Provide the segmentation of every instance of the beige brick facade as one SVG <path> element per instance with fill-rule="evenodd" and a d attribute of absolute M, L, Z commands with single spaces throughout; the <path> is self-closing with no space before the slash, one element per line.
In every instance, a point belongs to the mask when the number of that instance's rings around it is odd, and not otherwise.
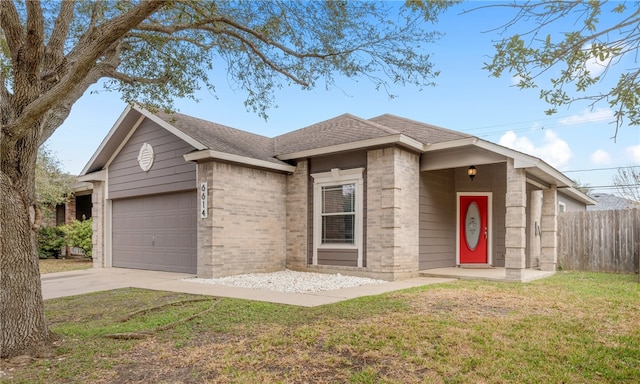
<path fill-rule="evenodd" d="M 308 244 L 308 197 L 309 179 L 308 162 L 304 160 L 298 162 L 294 173 L 287 176 L 286 218 L 286 266 L 291 269 L 298 270 L 304 270 L 307 266 Z"/>
<path fill-rule="evenodd" d="M 105 182 L 99 181 L 93 181 L 92 200 L 92 217 L 97 218 L 92 221 L 92 255 L 94 268 L 106 267 L 107 265 L 105 259 L 105 217 Z"/>
<path fill-rule="evenodd" d="M 506 209 L 505 225 L 506 229 L 505 242 L 506 251 L 505 258 L 506 278 L 510 280 L 515 280 L 520 281 L 522 278 L 522 271 L 526 266 L 526 202 L 527 198 L 526 187 L 526 173 L 524 169 L 516 169 L 514 166 L 514 160 L 509 158 L 507 164 Z"/>
<path fill-rule="evenodd" d="M 541 222 L 541 246 L 540 269 L 544 271 L 555 271 L 557 266 L 557 189 L 555 185 L 548 189 L 543 191 L 542 215 Z"/>
<path fill-rule="evenodd" d="M 198 241 L 197 262 L 198 277 L 205 278 L 218 277 L 246 273 L 269 272 L 281 270 L 285 267 L 286 243 L 286 211 L 287 175 L 218 162 L 198 163 L 198 183 L 207 181 L 208 185 L 208 217 L 204 219 L 198 217 Z"/>
<path fill-rule="evenodd" d="M 398 148 L 383 148 L 369 151 L 367 167 L 367 218 L 366 222 L 367 232 L 366 240 L 367 264 L 366 268 L 372 276 L 389 280 L 404 278 L 417 275 L 418 269 L 419 247 L 419 159 L 417 155 Z"/>

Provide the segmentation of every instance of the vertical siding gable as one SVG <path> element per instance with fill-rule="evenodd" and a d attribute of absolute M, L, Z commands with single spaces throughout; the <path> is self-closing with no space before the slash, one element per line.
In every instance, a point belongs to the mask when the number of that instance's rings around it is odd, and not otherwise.
<path fill-rule="evenodd" d="M 196 183 L 196 164 L 184 160 L 183 155 L 196 149 L 195 148 L 150 120 L 145 119 L 122 148 L 108 167 L 109 198 L 119 198 L 137 196 L 149 194 L 172 192 L 193 189 Z M 154 151 L 154 163 L 150 170 L 145 173 L 140 167 L 137 159 L 140 148 L 145 142 L 150 144 Z"/>

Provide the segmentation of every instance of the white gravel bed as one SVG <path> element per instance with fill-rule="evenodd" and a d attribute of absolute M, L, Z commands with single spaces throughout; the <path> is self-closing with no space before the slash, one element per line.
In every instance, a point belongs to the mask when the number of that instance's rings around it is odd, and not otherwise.
<path fill-rule="evenodd" d="M 345 288 L 384 283 L 387 281 L 336 274 L 330 274 L 306 272 L 299 272 L 290 270 L 278 271 L 280 272 L 245 274 L 212 279 L 190 278 L 184 279 L 184 281 L 206 284 L 214 284 L 238 287 L 269 290 L 273 291 L 295 293 L 308 293 L 332 290 Z"/>

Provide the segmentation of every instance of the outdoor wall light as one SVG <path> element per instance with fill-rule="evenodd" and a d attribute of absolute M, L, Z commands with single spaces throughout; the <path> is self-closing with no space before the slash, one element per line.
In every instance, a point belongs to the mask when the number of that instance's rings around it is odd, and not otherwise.
<path fill-rule="evenodd" d="M 472 182 L 473 181 L 475 176 L 476 176 L 477 172 L 477 171 L 476 167 L 472 165 L 468 168 L 467 173 Z"/>

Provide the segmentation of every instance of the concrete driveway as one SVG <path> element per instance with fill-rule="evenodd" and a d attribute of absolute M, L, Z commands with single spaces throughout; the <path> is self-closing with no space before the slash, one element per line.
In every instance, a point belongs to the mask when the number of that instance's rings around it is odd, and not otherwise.
<path fill-rule="evenodd" d="M 415 287 L 455 280 L 448 278 L 422 277 L 379 284 L 332 290 L 313 293 L 289 293 L 211 284 L 203 284 L 186 281 L 183 279 L 195 276 L 187 274 L 118 268 L 97 268 L 84 270 L 46 274 L 41 276 L 43 295 L 44 300 L 50 299 L 122 288 L 138 288 L 244 299 L 310 307 L 333 303 L 358 297 L 373 295 Z"/>

